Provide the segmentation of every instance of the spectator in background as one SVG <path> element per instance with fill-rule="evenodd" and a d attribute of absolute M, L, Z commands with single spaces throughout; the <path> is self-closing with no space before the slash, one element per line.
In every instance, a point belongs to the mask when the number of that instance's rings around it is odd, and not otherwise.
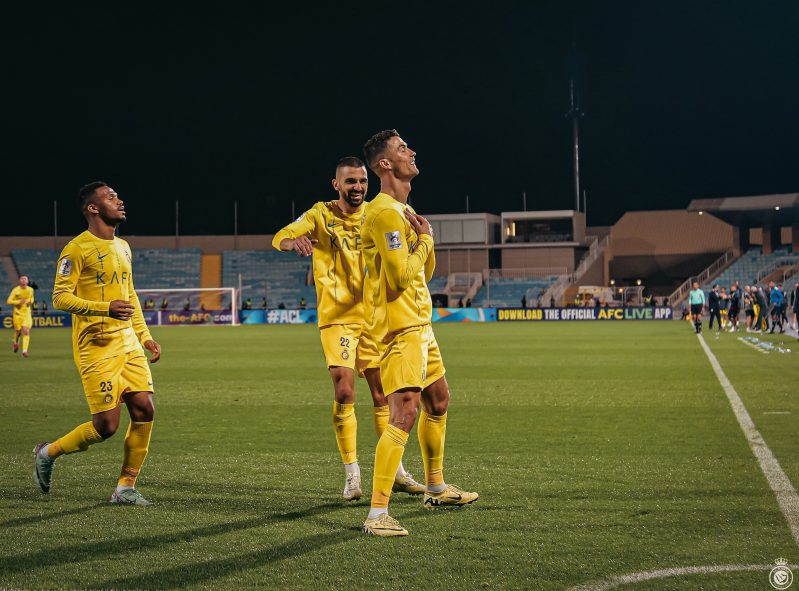
<path fill-rule="evenodd" d="M 467 298 L 465 302 L 465 307 L 470 308 L 471 306 L 471 299 Z"/>
<path fill-rule="evenodd" d="M 550 308 L 554 308 L 555 306 L 555 301 L 554 297 L 551 297 L 550 300 Z"/>
<path fill-rule="evenodd" d="M 263 310 L 267 309 L 267 301 L 266 297 L 264 297 L 262 298 L 261 307 Z"/>
<path fill-rule="evenodd" d="M 46 300 L 42 300 L 41 305 L 41 311 L 42 315 L 46 314 L 48 310 L 48 306 Z"/>
<path fill-rule="evenodd" d="M 252 308 L 252 301 L 251 297 L 248 297 L 245 301 L 242 307 L 245 310 L 251 310 Z"/>
<path fill-rule="evenodd" d="M 300 309 L 305 309 L 306 307 L 306 301 L 304 297 L 301 297 L 299 304 Z"/>
<path fill-rule="evenodd" d="M 37 315 L 39 311 L 39 308 L 37 303 L 35 299 L 34 299 L 31 304 L 32 312 L 33 315 Z"/>
<path fill-rule="evenodd" d="M 161 310 L 167 310 L 169 305 L 168 299 L 165 296 L 162 300 L 161 305 Z"/>
<path fill-rule="evenodd" d="M 458 303 L 458 307 L 461 308 L 465 307 L 464 306 L 464 302 L 463 298 L 460 298 Z"/>
<path fill-rule="evenodd" d="M 793 326 L 794 330 L 799 330 L 799 282 L 794 287 L 791 296 L 791 305 L 793 312 Z"/>
<path fill-rule="evenodd" d="M 526 308 L 527 306 L 527 301 L 526 294 L 524 294 L 521 299 L 521 306 L 522 308 Z"/>
<path fill-rule="evenodd" d="M 183 311 L 187 312 L 190 311 L 191 307 L 191 301 L 189 297 L 187 297 L 184 302 Z"/>
<path fill-rule="evenodd" d="M 278 309 L 283 310 L 287 308 L 283 302 L 280 302 L 278 306 Z"/>

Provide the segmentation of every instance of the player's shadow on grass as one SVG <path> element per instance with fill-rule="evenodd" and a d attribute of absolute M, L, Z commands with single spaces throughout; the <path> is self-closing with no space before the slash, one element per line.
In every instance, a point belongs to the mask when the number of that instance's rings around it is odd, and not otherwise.
<path fill-rule="evenodd" d="M 81 544 L 71 544 L 50 549 L 46 549 L 27 554 L 0 557 L 0 572 L 9 574 L 14 572 L 31 571 L 56 565 L 96 559 L 129 553 L 131 548 L 137 551 L 178 543 L 191 542 L 195 540 L 226 534 L 233 531 L 240 531 L 288 521 L 300 520 L 346 508 L 343 503 L 326 503 L 302 510 L 273 514 L 261 517 L 228 522 L 165 534 L 116 540 L 113 544 L 106 540 Z M 117 511 L 137 511 L 148 510 L 128 507 L 114 507 Z M 81 510 L 87 510 L 107 504 L 88 507 Z M 346 532 L 346 538 L 352 538 L 352 532 Z M 125 584 L 126 589 L 132 587 Z"/>
<path fill-rule="evenodd" d="M 341 530 L 299 538 L 273 546 L 269 546 L 244 554 L 231 557 L 197 563 L 126 577 L 100 582 L 96 587 L 104 589 L 129 589 L 176 588 L 200 584 L 210 580 L 229 576 L 241 571 L 263 568 L 273 563 L 302 556 L 322 549 L 329 546 L 352 540 L 355 535 L 352 530 L 357 528 Z"/>
<path fill-rule="evenodd" d="M 42 522 L 63 517 L 89 512 L 108 505 L 107 501 L 82 507 L 33 516 L 15 518 L 4 522 L 0 522 L 0 529 L 18 527 Z"/>

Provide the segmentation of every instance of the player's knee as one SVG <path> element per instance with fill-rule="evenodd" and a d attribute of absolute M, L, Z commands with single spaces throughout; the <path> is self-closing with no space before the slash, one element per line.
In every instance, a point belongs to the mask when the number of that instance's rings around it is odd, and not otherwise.
<path fill-rule="evenodd" d="M 340 404 L 353 404 L 355 400 L 355 396 L 354 389 L 349 387 L 345 385 L 337 384 L 334 391 L 335 400 Z"/>
<path fill-rule="evenodd" d="M 94 426 L 97 432 L 104 440 L 108 439 L 113 436 L 116 432 L 118 427 L 118 423 L 116 424 L 106 421 L 95 421 Z"/>
<path fill-rule="evenodd" d="M 444 395 L 436 398 L 430 401 L 430 414 L 437 416 L 443 416 L 447 411 L 450 398 L 448 390 Z"/>

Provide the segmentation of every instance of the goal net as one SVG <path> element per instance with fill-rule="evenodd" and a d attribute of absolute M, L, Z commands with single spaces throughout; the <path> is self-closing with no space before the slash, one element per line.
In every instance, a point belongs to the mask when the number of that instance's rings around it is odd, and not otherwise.
<path fill-rule="evenodd" d="M 179 289 L 136 289 L 147 324 L 164 325 L 238 325 L 238 308 L 235 288 L 183 288 Z"/>

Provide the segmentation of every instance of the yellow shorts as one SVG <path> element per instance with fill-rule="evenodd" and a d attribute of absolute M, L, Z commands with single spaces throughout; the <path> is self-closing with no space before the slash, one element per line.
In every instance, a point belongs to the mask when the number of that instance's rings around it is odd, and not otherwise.
<path fill-rule="evenodd" d="M 14 314 L 12 319 L 13 321 L 13 326 L 15 331 L 20 331 L 23 327 L 32 328 L 32 315 L 20 316 Z"/>
<path fill-rule="evenodd" d="M 423 390 L 445 375 L 445 370 L 439 348 L 430 324 L 406 329 L 394 334 L 385 348 L 384 354 L 381 360 L 381 376 L 384 392 L 389 395 L 402 389 L 412 388 Z"/>
<path fill-rule="evenodd" d="M 91 414 L 95 414 L 116 408 L 120 403 L 123 395 L 129 392 L 153 392 L 153 382 L 147 359 L 142 351 L 133 351 L 128 353 L 101 360 L 81 368 L 80 373 L 85 393 Z"/>
<path fill-rule="evenodd" d="M 377 343 L 367 334 L 362 331 L 362 324 L 334 324 L 320 328 L 320 336 L 323 350 L 328 367 L 346 367 L 357 371 L 362 378 L 365 369 L 378 368 L 380 363 L 380 351 Z"/>

